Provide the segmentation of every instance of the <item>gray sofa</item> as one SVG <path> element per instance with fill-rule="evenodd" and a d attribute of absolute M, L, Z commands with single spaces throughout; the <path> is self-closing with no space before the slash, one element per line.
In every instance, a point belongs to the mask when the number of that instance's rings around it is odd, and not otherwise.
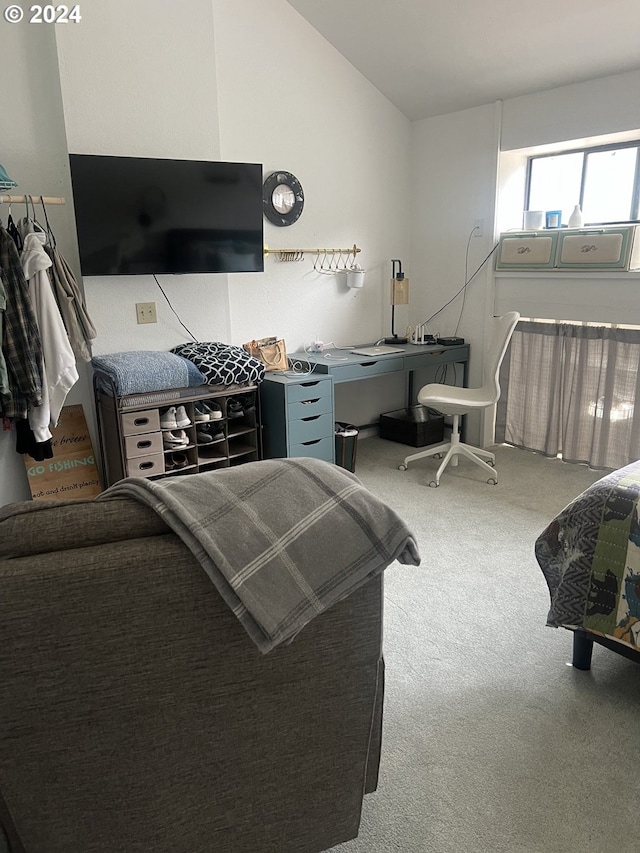
<path fill-rule="evenodd" d="M 0 512 L 0 840 L 13 853 L 318 853 L 357 835 L 363 795 L 376 788 L 381 738 L 383 667 L 381 654 L 382 576 L 378 575 L 309 623 L 293 642 L 261 655 L 186 546 L 151 509 L 126 497 L 99 502 L 18 503 Z"/>

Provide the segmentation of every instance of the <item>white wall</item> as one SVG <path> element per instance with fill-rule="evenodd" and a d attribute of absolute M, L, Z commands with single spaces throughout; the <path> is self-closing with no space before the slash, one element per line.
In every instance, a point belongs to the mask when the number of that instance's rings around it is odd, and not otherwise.
<path fill-rule="evenodd" d="M 412 147 L 411 288 L 411 319 L 413 323 L 424 322 L 449 301 L 463 286 L 466 279 L 472 275 L 492 248 L 493 238 L 499 109 L 494 104 L 416 122 L 413 127 Z M 470 283 L 463 303 L 462 294 L 428 324 L 430 333 L 448 336 L 459 334 L 471 347 L 470 384 L 481 384 L 482 360 L 480 356 L 484 343 L 484 325 L 490 311 L 486 266 Z M 468 440 L 478 441 L 479 421 L 468 424 Z M 482 220 L 483 236 L 469 238 L 477 220 Z"/>
<path fill-rule="evenodd" d="M 498 231 L 522 227 L 522 214 L 527 156 L 544 151 L 640 139 L 640 70 L 509 100 L 504 103 L 502 115 L 500 167 L 498 177 L 499 192 Z M 499 273 L 495 275 L 494 310 L 497 314 L 510 309 L 519 310 L 523 316 L 554 319 L 629 324 L 640 324 L 637 290 L 638 273 L 601 273 L 588 271 L 582 274 Z"/>
<path fill-rule="evenodd" d="M 265 334 L 281 334 L 292 351 L 318 336 L 341 345 L 376 339 L 389 330 L 388 282 L 391 257 L 408 257 L 410 123 L 283 0 L 191 0 L 190 4 L 112 0 L 107 4 L 94 4 L 79 25 L 55 28 L 48 28 L 21 25 L 1 30 L 9 41 L 2 60 L 12 69 L 11 86 L 2 87 L 10 122 L 3 126 L 3 164 L 25 178 L 25 191 L 71 196 L 67 152 L 262 162 L 266 173 L 283 168 L 299 176 L 307 198 L 301 219 L 286 230 L 266 224 L 265 239 L 273 247 L 361 247 L 358 260 L 368 271 L 364 290 L 350 291 L 333 276 L 313 272 L 313 258 L 287 265 L 270 255 L 263 274 L 241 275 L 162 276 L 161 283 L 184 324 L 201 340 L 223 340 L 237 344 Z M 84 282 L 88 306 L 98 331 L 94 353 L 133 349 L 167 349 L 189 338 L 149 276 L 87 278 Z M 0 504 L 28 496 L 22 458 L 15 454 L 10 436 L 0 436 L 0 458 L 3 464 Z M 362 424 L 377 416 L 376 382 L 350 396 L 345 416 Z M 136 325 L 135 302 L 157 301 L 158 324 Z M 66 255 L 78 271 L 71 205 L 64 210 Z M 81 394 L 85 407 L 92 407 L 92 393 L 86 381 Z M 400 405 L 403 389 L 391 389 Z"/>
<path fill-rule="evenodd" d="M 525 157 L 521 150 L 570 140 L 587 139 L 628 132 L 640 126 L 640 72 L 632 72 L 507 100 L 501 104 L 463 111 L 415 123 L 412 130 L 412 281 L 411 316 L 414 323 L 427 318 L 455 294 L 464 280 L 466 239 L 477 218 L 484 218 L 484 238 L 471 240 L 469 268 L 472 272 L 494 244 L 499 228 L 520 227 L 521 221 L 514 221 L 514 211 L 524 200 L 521 168 L 516 191 L 507 183 L 519 171 L 518 160 Z M 459 331 L 471 345 L 471 383 L 479 381 L 487 317 L 494 313 L 493 258 L 470 287 Z M 598 297 L 594 290 L 594 304 L 567 311 L 567 288 L 556 278 L 536 316 L 545 317 L 583 316 L 592 320 Z M 603 285 L 607 289 L 607 319 L 628 317 L 632 286 L 616 287 L 613 280 Z M 499 298 L 495 308 L 500 311 L 524 309 L 522 280 L 511 287 L 508 281 L 500 280 Z M 431 324 L 431 330 L 450 335 L 454 330 L 460 306 L 459 298 Z M 470 440 L 491 441 L 490 422 L 470 424 Z M 527 308 L 531 308 L 531 296 L 537 284 L 532 280 L 528 289 Z M 500 150 L 509 151 L 500 173 Z M 500 197 L 496 198 L 496 188 L 500 182 Z M 415 287 L 421 281 L 422 292 Z M 514 194 L 521 193 L 519 203 Z"/>
<path fill-rule="evenodd" d="M 11 26 L 2 21 L 0 49 L 4 71 L 4 85 L 0 86 L 0 113 L 2 125 L 0 144 L 0 160 L 10 175 L 19 185 L 14 194 L 26 194 L 70 197 L 70 184 L 60 88 L 57 70 L 55 39 L 52 27 L 30 25 L 25 21 Z M 15 432 L 0 430 L 0 505 L 19 500 L 29 499 L 31 495 L 24 466 L 24 457 L 15 452 Z M 59 248 L 70 262 L 77 265 L 77 248 L 72 210 L 69 206 L 49 206 L 47 212 Z M 83 364 L 79 366 L 80 380 L 66 399 L 69 404 L 83 402 L 90 426 L 93 430 L 93 408 L 90 398 L 89 372 Z M 15 221 L 25 215 L 24 205 L 13 205 L 11 212 Z M 5 225 L 8 210 L 6 205 L 0 205 L 0 218 Z M 36 210 L 37 219 L 45 222 L 41 207 Z"/>
<path fill-rule="evenodd" d="M 376 338 L 382 333 L 388 311 L 382 285 L 392 253 L 408 252 L 407 219 L 409 122 L 283 0 L 200 0 L 190 5 L 188 17 L 180 4 L 159 6 L 152 0 L 139 0 L 133 9 L 127 0 L 115 0 L 93 11 L 87 31 L 67 30 L 59 36 L 60 67 L 69 147 L 73 152 L 236 160 L 263 163 L 265 175 L 278 168 L 292 171 L 302 182 L 306 200 L 301 220 L 285 230 L 265 223 L 265 241 L 269 246 L 362 247 L 358 260 L 368 271 L 365 289 L 356 294 L 337 282 L 337 278 L 313 272 L 313 257 L 288 265 L 269 255 L 262 274 L 162 277 L 160 281 L 184 323 L 200 340 L 223 340 L 236 344 L 271 333 L 284 337 L 291 352 L 317 337 L 345 344 Z M 188 338 L 150 277 L 93 278 L 86 281 L 87 299 L 100 330 L 95 352 L 170 347 Z M 137 326 L 134 308 L 135 301 L 158 301 L 158 325 Z M 126 19 L 128 27 L 121 29 L 117 22 Z"/>
<path fill-rule="evenodd" d="M 565 140 L 577 140 L 636 129 L 640 126 L 640 71 L 633 71 L 506 100 L 504 104 L 501 137 L 501 149 L 505 151 L 561 142 Z"/>
<path fill-rule="evenodd" d="M 286 230 L 265 224 L 266 243 L 276 247 L 357 245 L 363 248 L 359 260 L 368 271 L 365 289 L 358 293 L 341 288 L 334 277 L 314 273 L 311 259 L 289 265 L 267 257 L 264 274 L 162 278 L 168 294 L 184 322 L 203 340 L 225 339 L 234 344 L 265 333 L 285 336 L 291 351 L 317 336 L 343 344 L 375 339 L 390 331 L 388 284 L 391 257 L 400 257 L 412 284 L 409 311 L 399 317 L 397 326 L 424 321 L 454 295 L 464 282 L 466 241 L 477 219 L 483 219 L 484 236 L 470 240 L 468 270 L 473 271 L 491 248 L 494 235 L 499 145 L 516 148 L 628 130 L 637 124 L 640 76 L 634 73 L 536 94 L 411 124 L 283 0 L 193 0 L 188 6 L 142 0 L 110 0 L 109 4 L 94 4 L 80 25 L 57 28 L 57 55 L 53 29 L 25 24 L 2 28 L 3 63 L 11 72 L 10 85 L 0 87 L 3 121 L 2 162 L 20 182 L 20 191 L 71 196 L 66 151 L 194 158 L 246 159 L 264 163 L 265 173 L 284 168 L 299 176 L 307 197 L 302 219 Z M 98 330 L 96 353 L 122 349 L 165 349 L 188 338 L 149 276 L 86 280 L 87 300 Z M 459 330 L 472 346 L 471 381 L 479 380 L 486 321 L 493 308 L 493 276 L 485 269 L 470 286 Z M 386 409 L 401 406 L 402 392 L 384 380 L 342 387 L 337 395 L 341 416 L 357 423 L 371 422 L 381 410 L 380 392 Z M 22 460 L 13 450 L 13 436 L 0 433 L 0 504 L 29 496 Z M 77 270 L 77 250 L 69 206 L 52 213 L 59 244 Z M 157 301 L 158 325 L 137 326 L 134 306 L 137 301 Z M 433 332 L 454 333 L 460 305 L 458 299 L 432 323 Z M 93 405 L 85 377 L 69 401 Z"/>
<path fill-rule="evenodd" d="M 213 11 L 211 0 L 191 0 L 187 14 L 183 3 L 158 3 L 142 0 L 133 4 L 125 0 L 112 0 L 107 4 L 96 4 L 77 26 L 58 27 L 57 34 L 60 75 L 69 152 L 80 153 L 210 160 L 220 159 L 220 152 Z M 87 277 L 84 282 L 88 306 L 99 332 L 94 347 L 95 354 L 134 349 L 168 349 L 189 338 L 151 276 Z M 230 330 L 227 275 L 158 276 L 163 288 L 185 325 L 201 340 L 229 340 Z M 157 302 L 158 325 L 137 325 L 135 302 Z"/>

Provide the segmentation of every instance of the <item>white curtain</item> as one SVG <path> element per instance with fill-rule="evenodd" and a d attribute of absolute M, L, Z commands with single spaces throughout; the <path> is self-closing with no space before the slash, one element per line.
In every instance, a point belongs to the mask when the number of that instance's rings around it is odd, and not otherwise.
<path fill-rule="evenodd" d="M 496 440 L 543 453 L 552 457 L 560 455 L 565 461 L 588 463 L 592 468 L 616 469 L 640 458 L 640 330 L 549 322 L 521 321 L 517 327 L 502 366 L 500 383 L 502 391 L 497 413 Z"/>

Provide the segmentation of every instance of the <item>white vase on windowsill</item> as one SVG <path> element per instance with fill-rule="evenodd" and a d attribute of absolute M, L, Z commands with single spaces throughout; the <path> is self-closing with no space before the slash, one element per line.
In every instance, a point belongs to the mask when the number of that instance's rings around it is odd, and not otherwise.
<path fill-rule="evenodd" d="M 576 204 L 569 218 L 568 223 L 568 228 L 578 228 L 582 227 L 584 223 L 583 219 L 583 215 L 581 209 L 580 204 Z"/>

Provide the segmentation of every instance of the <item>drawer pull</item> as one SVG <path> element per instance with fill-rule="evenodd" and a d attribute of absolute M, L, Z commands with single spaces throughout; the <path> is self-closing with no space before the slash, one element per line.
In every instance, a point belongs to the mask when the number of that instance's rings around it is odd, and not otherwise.
<path fill-rule="evenodd" d="M 318 439 L 314 440 L 300 443 L 305 446 L 310 446 L 318 443 L 323 439 Z"/>
<path fill-rule="evenodd" d="M 135 426 L 141 426 L 146 425 L 150 422 L 148 417 L 142 417 L 140 418 L 135 418 L 133 422 Z"/>
<path fill-rule="evenodd" d="M 316 416 L 311 416 L 304 418 L 300 419 L 305 422 L 309 422 L 317 420 L 317 419 L 322 416 L 318 415 L 314 415 Z"/>
<path fill-rule="evenodd" d="M 379 362 L 375 361 L 372 361 L 368 362 L 362 362 L 360 366 L 365 367 L 370 367 L 374 366 Z"/>
<path fill-rule="evenodd" d="M 308 381 L 310 382 L 304 382 L 299 384 L 303 387 L 313 387 L 318 385 L 320 381 Z"/>
<path fill-rule="evenodd" d="M 307 405 L 314 404 L 318 402 L 319 402 L 320 398 L 316 398 L 314 399 L 304 400 L 300 401 L 302 405 Z"/>
<path fill-rule="evenodd" d="M 140 471 L 141 470 L 147 470 L 152 468 L 155 467 L 155 462 L 151 461 L 145 461 L 147 462 L 142 462 L 139 466 Z"/>
<path fill-rule="evenodd" d="M 142 440 L 144 441 L 139 441 L 136 446 L 139 448 L 148 448 L 152 446 L 152 442 L 148 440 Z"/>

